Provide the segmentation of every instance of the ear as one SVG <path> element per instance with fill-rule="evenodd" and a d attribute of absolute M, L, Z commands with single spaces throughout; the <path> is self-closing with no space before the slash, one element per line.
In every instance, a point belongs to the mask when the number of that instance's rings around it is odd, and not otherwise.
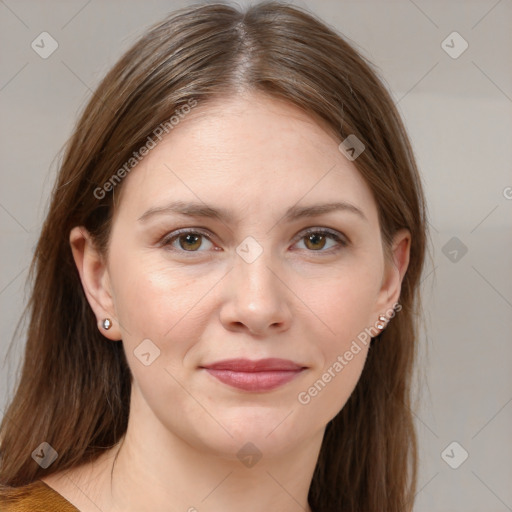
<path fill-rule="evenodd" d="M 409 230 L 405 229 L 400 229 L 394 236 L 392 245 L 390 258 L 385 258 L 385 268 L 380 291 L 376 306 L 377 310 L 375 312 L 376 318 L 381 315 L 386 316 L 388 320 L 393 309 L 399 300 L 402 282 L 409 264 L 410 254 L 411 236 Z"/>
<path fill-rule="evenodd" d="M 71 230 L 69 239 L 74 260 L 77 267 L 86 297 L 96 317 L 99 330 L 107 338 L 115 341 L 121 339 L 121 335 L 115 311 L 107 265 L 102 255 L 95 246 L 89 233 L 83 226 L 77 226 Z M 103 321 L 106 317 L 112 321 L 112 327 L 107 330 L 103 327 Z"/>

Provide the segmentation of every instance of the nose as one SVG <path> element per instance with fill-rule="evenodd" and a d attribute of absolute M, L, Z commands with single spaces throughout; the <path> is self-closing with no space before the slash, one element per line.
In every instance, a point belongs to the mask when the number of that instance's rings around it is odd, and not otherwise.
<path fill-rule="evenodd" d="M 232 331 L 245 331 L 255 336 L 263 336 L 274 335 L 289 328 L 292 317 L 290 307 L 291 292 L 287 287 L 283 276 L 277 271 L 271 268 L 270 258 L 264 252 L 252 263 L 245 262 L 243 258 L 236 256 L 234 267 L 227 277 L 224 301 L 220 313 L 220 320 L 226 329 Z"/>

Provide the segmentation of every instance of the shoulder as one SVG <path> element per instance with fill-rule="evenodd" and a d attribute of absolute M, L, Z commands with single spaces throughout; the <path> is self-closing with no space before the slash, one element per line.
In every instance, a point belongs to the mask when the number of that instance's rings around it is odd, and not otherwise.
<path fill-rule="evenodd" d="M 10 487 L 0 486 L 0 510 L 4 512 L 79 512 L 76 508 L 63 497 L 42 481 L 39 480 L 21 487 Z"/>

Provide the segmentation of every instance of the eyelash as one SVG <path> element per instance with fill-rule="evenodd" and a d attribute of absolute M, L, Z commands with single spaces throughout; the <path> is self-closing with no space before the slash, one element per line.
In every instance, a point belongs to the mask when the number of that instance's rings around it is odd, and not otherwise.
<path fill-rule="evenodd" d="M 304 239 L 309 235 L 316 234 L 324 235 L 333 240 L 338 244 L 338 247 L 327 249 L 329 250 L 311 250 L 305 249 L 310 253 L 317 253 L 332 254 L 348 246 L 350 244 L 343 235 L 327 228 L 309 228 L 306 230 L 301 232 L 294 240 L 294 244 Z M 159 243 L 159 246 L 168 248 L 170 250 L 183 253 L 200 253 L 206 251 L 189 251 L 179 248 L 175 248 L 171 245 L 173 241 L 179 239 L 179 237 L 187 234 L 198 235 L 202 236 L 212 243 L 214 243 L 209 235 L 200 229 L 192 228 L 186 228 L 184 229 L 177 230 L 164 236 Z"/>

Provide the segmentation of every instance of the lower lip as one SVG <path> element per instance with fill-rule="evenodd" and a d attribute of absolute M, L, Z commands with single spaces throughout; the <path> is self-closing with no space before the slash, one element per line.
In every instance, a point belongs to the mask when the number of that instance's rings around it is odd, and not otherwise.
<path fill-rule="evenodd" d="M 302 370 L 263 371 L 257 372 L 240 372 L 229 370 L 217 370 L 206 367 L 207 372 L 222 382 L 233 387 L 247 391 L 268 391 L 279 387 L 293 380 Z"/>

